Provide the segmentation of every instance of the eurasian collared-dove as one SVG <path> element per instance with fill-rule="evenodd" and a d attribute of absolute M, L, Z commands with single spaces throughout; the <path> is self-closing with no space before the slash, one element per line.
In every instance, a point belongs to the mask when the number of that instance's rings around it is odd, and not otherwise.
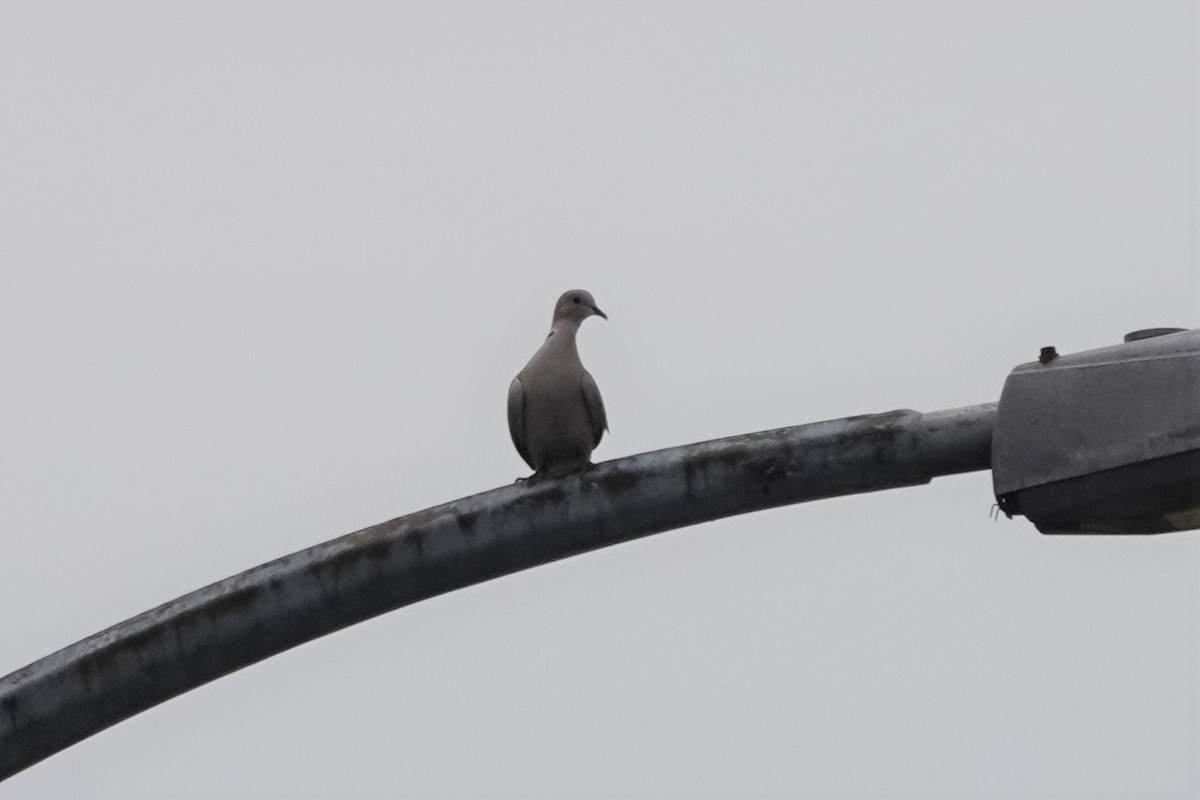
<path fill-rule="evenodd" d="M 581 290 L 572 290 L 563 294 L 556 303 L 550 334 L 528 363 L 511 383 L 508 395 L 508 423 L 513 442 L 524 461 L 535 469 L 534 477 L 565 475 L 591 466 L 590 457 L 607 428 L 606 413 L 597 385 L 581 363 L 576 343 L 576 335 L 582 321 L 593 314 L 608 318 L 596 305 L 591 293 Z"/>

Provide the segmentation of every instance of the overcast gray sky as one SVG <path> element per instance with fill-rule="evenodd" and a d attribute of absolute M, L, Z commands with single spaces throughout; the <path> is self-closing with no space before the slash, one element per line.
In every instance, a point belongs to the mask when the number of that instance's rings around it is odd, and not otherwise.
<path fill-rule="evenodd" d="M 1141 326 L 1200 326 L 1197 244 L 1197 5 L 1188 2 L 400 3 L 9 3 L 0 4 L 0 675 L 189 590 L 348 531 L 511 481 L 528 472 L 509 443 L 503 410 L 508 383 L 547 333 L 554 298 L 566 288 L 588 288 L 612 319 L 584 325 L 581 353 L 604 393 L 612 429 L 598 460 L 737 433 L 901 407 L 929 411 L 997 399 L 1006 373 L 1050 343 L 1063 353 L 1107 345 Z M 976 472 L 918 488 L 789 507 L 674 532 L 550 565 L 408 607 L 262 662 L 118 725 L 0 784 L 0 798 L 695 797 L 1200 798 L 1200 553 L 1195 536 L 1044 538 L 1023 520 L 990 520 L 991 476 Z"/>

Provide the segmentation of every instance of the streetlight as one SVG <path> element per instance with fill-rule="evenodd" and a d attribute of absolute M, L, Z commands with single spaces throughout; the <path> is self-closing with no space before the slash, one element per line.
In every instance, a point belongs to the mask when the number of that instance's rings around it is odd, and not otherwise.
<path fill-rule="evenodd" d="M 682 446 L 605 462 L 582 474 L 503 487 L 385 522 L 277 559 L 176 599 L 58 651 L 0 679 L 0 780 L 121 720 L 221 676 L 341 628 L 430 597 L 541 564 L 671 529 L 767 508 L 838 496 L 925 484 L 937 476 L 993 468 L 997 501 L 1007 514 L 1025 514 L 1044 532 L 1147 533 L 1200 527 L 1200 333 L 1199 329 L 1148 336 L 1141 332 L 1122 345 L 1062 357 L 1047 347 L 1038 362 L 1015 368 L 999 402 L 929 413 L 904 410 L 813 423 Z"/>
<path fill-rule="evenodd" d="M 1200 329 L 1156 328 L 1130 333 L 1122 344 L 1061 356 L 1051 347 L 1043 348 L 1039 360 L 1016 367 L 1006 381 L 999 404 L 992 446 L 991 464 L 997 503 L 1008 515 L 1023 514 L 1044 533 L 1145 534 L 1200 528 Z"/>

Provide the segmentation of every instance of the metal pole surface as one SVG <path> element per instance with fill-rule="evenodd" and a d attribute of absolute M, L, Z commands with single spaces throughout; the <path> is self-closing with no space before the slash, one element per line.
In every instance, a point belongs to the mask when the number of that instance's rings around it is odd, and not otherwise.
<path fill-rule="evenodd" d="M 989 468 L 996 403 L 925 414 L 904 410 L 814 423 L 671 448 L 607 462 L 579 475 L 506 486 L 375 525 L 267 563 L 175 599 L 63 649 L 0 679 L 0 780 L 126 718 L 191 689 L 307 641 L 416 601 L 548 562 L 663 531 L 751 511 L 824 498 L 927 483 L 932 477 Z"/>

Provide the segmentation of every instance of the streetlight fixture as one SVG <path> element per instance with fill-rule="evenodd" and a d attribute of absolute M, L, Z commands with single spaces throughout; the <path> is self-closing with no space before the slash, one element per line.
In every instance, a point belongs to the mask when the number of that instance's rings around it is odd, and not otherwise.
<path fill-rule="evenodd" d="M 996 499 L 1004 513 L 1025 515 L 1042 533 L 1147 534 L 1200 528 L 1200 329 L 1156 328 L 1130 333 L 1121 344 L 1062 356 L 1052 347 L 1043 348 L 1039 360 L 1017 366 L 1007 378 L 999 403 L 992 446 L 991 462 Z"/>

